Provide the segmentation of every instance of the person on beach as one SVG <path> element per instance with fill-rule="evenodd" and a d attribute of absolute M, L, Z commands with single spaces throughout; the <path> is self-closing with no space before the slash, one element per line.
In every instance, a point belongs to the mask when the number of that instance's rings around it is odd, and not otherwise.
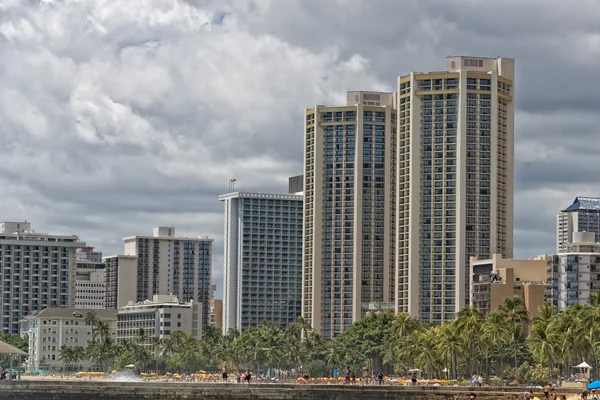
<path fill-rule="evenodd" d="M 551 385 L 547 384 L 546 385 L 544 388 L 544 397 L 545 399 L 549 399 L 550 397 L 550 386 Z"/>
<path fill-rule="evenodd" d="M 222 380 L 223 382 L 227 382 L 228 376 L 227 368 L 224 365 L 222 368 Z"/>
<path fill-rule="evenodd" d="M 475 395 L 477 394 L 472 393 L 470 396 L 470 400 L 475 400 L 477 396 Z"/>
<path fill-rule="evenodd" d="M 347 368 L 345 372 L 345 382 L 347 386 L 348 384 L 349 386 L 352 373 L 349 366 L 347 366 Z"/>
<path fill-rule="evenodd" d="M 247 383 L 250 384 L 251 382 L 252 372 L 251 374 L 250 369 L 247 369 L 244 377 Z"/>
<path fill-rule="evenodd" d="M 417 379 L 416 374 L 413 373 L 411 380 L 412 385 L 416 385 L 417 383 Z"/>
<path fill-rule="evenodd" d="M 379 385 L 382 385 L 383 384 L 384 376 L 383 372 L 380 371 L 378 375 L 378 381 Z"/>

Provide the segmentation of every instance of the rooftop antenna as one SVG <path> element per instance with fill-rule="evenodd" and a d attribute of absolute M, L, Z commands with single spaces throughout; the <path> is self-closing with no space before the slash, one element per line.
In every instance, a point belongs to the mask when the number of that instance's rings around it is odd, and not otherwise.
<path fill-rule="evenodd" d="M 229 184 L 229 192 L 234 192 L 235 190 L 235 182 L 238 180 L 235 178 L 231 178 Z"/>

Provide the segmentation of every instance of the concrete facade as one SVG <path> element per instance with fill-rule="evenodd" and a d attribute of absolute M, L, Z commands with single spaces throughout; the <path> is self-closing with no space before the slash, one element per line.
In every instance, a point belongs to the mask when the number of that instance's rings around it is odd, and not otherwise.
<path fill-rule="evenodd" d="M 241 332 L 247 328 L 259 325 L 262 321 L 270 321 L 283 326 L 295 321 L 301 314 L 302 284 L 302 232 L 303 196 L 287 194 L 236 192 L 220 196 L 219 200 L 223 202 L 225 210 L 224 227 L 224 263 L 225 267 L 222 321 L 223 334 L 234 328 Z"/>
<path fill-rule="evenodd" d="M 503 303 L 506 298 L 517 298 L 522 300 L 531 318 L 539 316 L 539 308 L 546 302 L 550 295 L 550 277 L 548 263 L 544 258 L 526 260 L 504 259 L 500 254 L 494 254 L 491 259 L 477 260 L 474 256 L 470 260 L 471 286 L 470 295 L 470 304 L 478 308 L 485 314 L 495 310 Z"/>
<path fill-rule="evenodd" d="M 576 304 L 588 304 L 591 295 L 600 289 L 600 243 L 595 242 L 595 232 L 573 232 L 572 237 L 575 242 L 563 244 L 563 252 L 547 256 L 550 264 L 552 285 L 551 292 L 552 304 L 560 310 Z"/>
<path fill-rule="evenodd" d="M 149 343 L 152 338 L 164 340 L 176 331 L 180 331 L 191 334 L 194 338 L 200 340 L 202 336 L 202 305 L 192 300 L 186 303 L 180 303 L 177 297 L 165 295 L 154 295 L 152 300 L 135 303 L 131 303 L 119 309 L 117 313 L 117 342 L 136 341 L 140 329 L 144 330 Z"/>
<path fill-rule="evenodd" d="M 137 302 L 138 270 L 137 256 L 114 255 L 104 258 L 106 287 L 105 304 L 105 309 L 117 309 L 127 305 L 130 301 Z"/>
<path fill-rule="evenodd" d="M 304 273 L 302 316 L 312 327 L 326 338 L 332 338 L 363 317 L 372 303 L 390 303 L 394 302 L 395 284 L 394 252 L 395 248 L 395 214 L 396 160 L 395 156 L 397 123 L 396 97 L 395 93 L 365 92 L 352 91 L 347 93 L 347 105 L 337 107 L 316 106 L 305 111 L 304 142 Z"/>
<path fill-rule="evenodd" d="M 513 249 L 514 137 L 514 60 L 509 58 L 447 57 L 445 71 L 427 73 L 415 72 L 398 78 L 397 219 L 396 312 L 407 312 L 426 322 L 440 323 L 453 320 L 457 312 L 467 304 L 470 284 L 469 261 L 471 257 L 486 259 L 496 254 L 511 258 Z"/>
<path fill-rule="evenodd" d="M 76 256 L 75 295 L 75 308 L 90 309 L 102 309 L 106 308 L 106 289 L 105 266 L 102 262 L 102 253 L 94 251 L 94 247 L 86 247 L 77 251 Z"/>
<path fill-rule="evenodd" d="M 0 281 L 3 292 L 0 302 L 0 307 L 2 311 L 1 328 L 4 333 L 19 334 L 19 320 L 34 311 L 39 311 L 47 307 L 73 307 L 75 303 L 75 293 L 76 289 L 75 276 L 76 253 L 78 249 L 86 246 L 76 235 L 66 236 L 37 233 L 30 230 L 30 222 L 1 222 L 0 227 Z"/>
<path fill-rule="evenodd" d="M 116 340 L 116 333 L 117 323 L 116 310 L 95 310 L 71 308 L 48 308 L 25 317 L 21 322 L 21 335 L 27 335 L 29 340 L 29 357 L 26 362 L 26 367 L 30 370 L 47 369 L 60 370 L 64 368 L 64 364 L 60 359 L 60 350 L 63 345 L 72 347 L 79 346 L 86 348 L 92 339 L 92 326 L 85 324 L 86 315 L 90 312 L 95 313 L 98 318 L 108 324 L 112 340 Z M 75 366 L 82 370 L 87 370 L 95 366 L 87 360 L 82 360 Z"/>
<path fill-rule="evenodd" d="M 137 256 L 137 283 L 136 298 L 137 302 L 151 299 L 155 294 L 176 296 L 184 302 L 192 300 L 202 304 L 203 323 L 208 325 L 210 312 L 212 259 L 212 246 L 213 240 L 204 235 L 197 238 L 179 237 L 175 236 L 175 227 L 158 227 L 154 229 L 153 236 L 134 236 L 124 238 L 124 255 Z"/>

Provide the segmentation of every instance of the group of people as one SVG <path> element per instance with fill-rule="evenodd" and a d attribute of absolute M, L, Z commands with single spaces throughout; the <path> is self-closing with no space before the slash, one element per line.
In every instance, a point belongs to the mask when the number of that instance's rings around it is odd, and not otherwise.
<path fill-rule="evenodd" d="M 243 381 L 249 384 L 251 383 L 252 376 L 252 372 L 248 369 L 243 373 L 239 372 L 235 374 L 235 378 L 237 383 L 241 383 Z M 229 378 L 229 374 L 226 367 L 224 365 L 222 368 L 222 382 L 227 383 Z"/>
<path fill-rule="evenodd" d="M 599 400 L 600 396 L 597 394 L 595 389 L 591 390 L 592 391 L 584 390 L 581 394 L 581 400 Z"/>

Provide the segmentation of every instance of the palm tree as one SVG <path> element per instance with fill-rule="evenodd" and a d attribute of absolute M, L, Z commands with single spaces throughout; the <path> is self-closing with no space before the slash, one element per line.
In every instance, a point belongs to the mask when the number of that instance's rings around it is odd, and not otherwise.
<path fill-rule="evenodd" d="M 514 350 L 514 354 L 515 372 L 518 368 L 517 355 L 517 346 L 519 334 L 522 332 L 522 327 L 529 322 L 528 312 L 523 302 L 517 298 L 505 298 L 503 304 L 500 305 L 499 310 L 502 313 L 506 316 L 507 320 L 511 325 L 512 331 Z"/>
<path fill-rule="evenodd" d="M 462 349 L 462 339 L 454 325 L 448 324 L 449 325 L 444 325 L 440 328 L 439 339 L 437 346 L 444 358 L 448 360 L 450 364 L 450 374 L 452 379 L 456 379 L 457 373 L 457 357 Z"/>
<path fill-rule="evenodd" d="M 477 365 L 477 343 L 481 333 L 481 327 L 483 319 L 483 315 L 479 309 L 475 307 L 465 307 L 460 310 L 452 324 L 456 326 L 457 332 L 465 338 L 470 338 L 471 366 L 471 372 L 475 372 Z"/>
<path fill-rule="evenodd" d="M 62 361 L 65 366 L 66 371 L 67 370 L 71 367 L 74 362 L 74 355 L 73 348 L 65 345 L 63 345 L 60 349 L 59 360 Z"/>
<path fill-rule="evenodd" d="M 491 312 L 487 315 L 482 328 L 482 341 L 488 344 L 491 348 L 498 349 L 500 361 L 500 376 L 503 383 L 504 381 L 504 368 L 503 363 L 504 357 L 504 347 L 509 341 L 510 331 L 507 326 L 506 316 L 498 312 Z"/>
<path fill-rule="evenodd" d="M 108 322 L 100 320 L 97 320 L 95 326 L 95 330 L 93 333 L 93 338 L 99 337 L 100 341 L 105 342 L 109 337 L 110 339 L 110 328 Z"/>
<path fill-rule="evenodd" d="M 404 363 L 401 364 L 409 368 L 410 364 L 411 352 L 409 352 L 409 344 L 412 335 L 419 331 L 421 327 L 419 320 L 412 317 L 407 313 L 397 313 L 392 326 L 392 335 L 391 342 L 400 343 L 401 341 L 401 349 L 396 346 L 398 350 L 396 355 L 402 355 L 404 359 Z"/>
<path fill-rule="evenodd" d="M 86 325 L 91 326 L 92 332 L 92 337 L 95 338 L 95 329 L 99 320 L 98 316 L 97 316 L 96 312 L 91 311 L 86 314 L 85 319 L 85 321 L 84 319 Z"/>

